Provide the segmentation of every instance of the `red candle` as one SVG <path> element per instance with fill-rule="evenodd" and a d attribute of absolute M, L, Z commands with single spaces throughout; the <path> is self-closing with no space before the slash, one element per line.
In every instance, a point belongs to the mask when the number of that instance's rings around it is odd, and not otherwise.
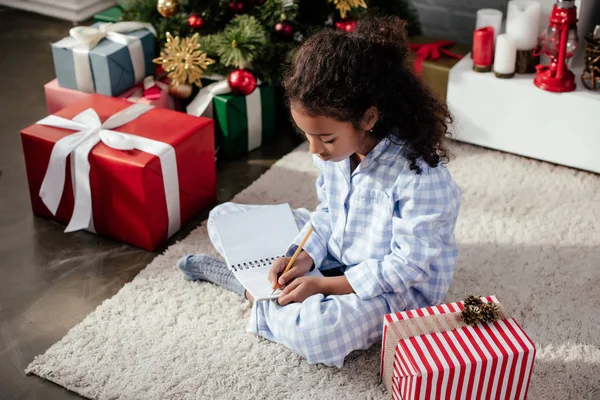
<path fill-rule="evenodd" d="M 472 53 L 473 65 L 473 69 L 478 72 L 486 72 L 491 71 L 493 61 L 494 49 L 494 29 L 490 26 L 485 26 L 474 31 Z"/>

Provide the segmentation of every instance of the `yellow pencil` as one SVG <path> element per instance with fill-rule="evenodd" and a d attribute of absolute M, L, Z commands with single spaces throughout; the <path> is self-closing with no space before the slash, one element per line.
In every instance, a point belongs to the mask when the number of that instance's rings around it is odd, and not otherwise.
<path fill-rule="evenodd" d="M 306 242 L 310 235 L 313 231 L 313 227 L 311 226 L 304 237 L 302 241 L 298 247 L 284 270 L 281 274 L 280 276 L 286 273 L 291 267 L 302 250 Z M 274 289 L 272 293 L 273 294 L 278 290 L 279 286 L 278 279 L 280 278 L 278 277 L 274 284 L 273 289 Z"/>

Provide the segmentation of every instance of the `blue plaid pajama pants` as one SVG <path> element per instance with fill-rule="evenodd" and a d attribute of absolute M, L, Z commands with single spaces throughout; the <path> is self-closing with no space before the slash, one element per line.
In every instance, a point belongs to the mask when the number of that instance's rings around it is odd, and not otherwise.
<path fill-rule="evenodd" d="M 398 295 L 386 293 L 364 301 L 355 294 L 325 296 L 321 294 L 313 295 L 301 303 L 290 303 L 282 307 L 274 300 L 254 302 L 247 331 L 284 345 L 307 360 L 309 364 L 323 363 L 328 366 L 342 367 L 345 357 L 354 350 L 366 349 L 381 340 L 384 315 L 391 312 L 403 311 L 405 307 L 398 309 L 399 304 L 403 304 Z M 224 203 L 211 210 L 207 225 L 208 233 L 214 247 L 223 256 L 223 251 L 212 221 L 213 216 L 239 212 L 255 207 L 268 207 L 268 205 L 246 205 L 231 203 Z M 308 210 L 302 208 L 292 210 L 299 229 L 303 227 L 308 220 L 310 214 Z"/>

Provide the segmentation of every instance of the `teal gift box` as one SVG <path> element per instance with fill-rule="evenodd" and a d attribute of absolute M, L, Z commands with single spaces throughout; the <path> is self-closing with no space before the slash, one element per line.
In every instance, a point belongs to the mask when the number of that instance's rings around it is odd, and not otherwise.
<path fill-rule="evenodd" d="M 155 32 L 153 27 L 149 24 L 133 22 L 120 22 L 115 24 L 96 23 L 90 27 L 78 27 L 71 29 L 70 36 L 52 44 L 52 51 L 56 76 L 60 87 L 77 90 L 88 93 L 94 92 L 109 96 L 118 96 L 132 87 L 146 76 L 154 74 L 156 65 L 152 61 L 155 56 Z"/>
<path fill-rule="evenodd" d="M 274 87 L 262 84 L 258 86 L 252 93 L 246 96 L 231 93 L 223 94 L 215 94 L 212 98 L 212 107 L 208 107 L 205 112 L 200 112 L 203 116 L 214 119 L 215 127 L 215 144 L 217 152 L 217 158 L 229 160 L 236 159 L 261 146 L 272 141 L 275 135 L 275 92 Z M 203 87 L 199 91 L 206 90 L 206 86 L 217 81 L 206 79 L 202 79 Z"/>

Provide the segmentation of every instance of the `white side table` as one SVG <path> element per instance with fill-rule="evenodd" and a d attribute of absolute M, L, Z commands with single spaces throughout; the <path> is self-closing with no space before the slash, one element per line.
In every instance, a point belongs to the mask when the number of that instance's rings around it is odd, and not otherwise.
<path fill-rule="evenodd" d="M 581 67 L 573 70 L 576 77 L 577 90 L 573 92 L 557 94 L 542 90 L 533 84 L 533 74 L 517 75 L 511 79 L 500 79 L 495 77 L 493 73 L 479 73 L 472 71 L 472 55 L 468 54 L 451 69 L 449 76 L 447 103 L 456 120 L 454 128 L 455 139 L 473 144 L 564 165 L 600 173 L 600 93 L 586 90 L 580 82 Z"/>

